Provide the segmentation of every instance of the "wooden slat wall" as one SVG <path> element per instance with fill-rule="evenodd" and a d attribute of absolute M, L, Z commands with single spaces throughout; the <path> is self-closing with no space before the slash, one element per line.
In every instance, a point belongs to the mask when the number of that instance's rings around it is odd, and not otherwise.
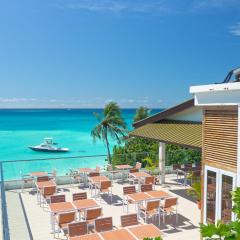
<path fill-rule="evenodd" d="M 230 107 L 224 107 L 222 108 L 212 109 L 212 108 L 204 110 L 203 138 L 203 152 L 204 162 L 213 166 L 219 167 L 223 169 L 229 170 L 236 171 L 237 167 L 237 144 L 238 120 L 237 109 Z"/>

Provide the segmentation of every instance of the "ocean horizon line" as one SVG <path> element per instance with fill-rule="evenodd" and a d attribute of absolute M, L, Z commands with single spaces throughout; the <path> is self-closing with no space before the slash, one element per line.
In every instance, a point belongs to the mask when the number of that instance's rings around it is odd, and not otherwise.
<path fill-rule="evenodd" d="M 105 107 L 100 108 L 96 107 L 97 108 L 90 108 L 92 107 L 86 108 L 84 107 L 80 108 L 76 108 L 72 107 L 74 108 L 68 107 L 64 108 L 58 107 L 60 108 L 0 108 L 0 112 L 2 110 L 103 110 L 104 108 Z M 140 107 L 120 107 L 120 109 L 129 110 L 135 110 L 139 108 Z M 147 107 L 148 109 L 153 110 L 161 110 L 166 108 L 155 108 Z"/>

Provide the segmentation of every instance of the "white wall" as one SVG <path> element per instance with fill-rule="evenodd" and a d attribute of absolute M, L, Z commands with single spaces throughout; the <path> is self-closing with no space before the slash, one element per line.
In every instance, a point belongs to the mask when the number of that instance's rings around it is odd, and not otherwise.
<path fill-rule="evenodd" d="M 166 119 L 172 120 L 189 121 L 193 121 L 202 122 L 203 115 L 201 107 L 193 107 L 189 109 L 183 111 L 170 116 Z"/>

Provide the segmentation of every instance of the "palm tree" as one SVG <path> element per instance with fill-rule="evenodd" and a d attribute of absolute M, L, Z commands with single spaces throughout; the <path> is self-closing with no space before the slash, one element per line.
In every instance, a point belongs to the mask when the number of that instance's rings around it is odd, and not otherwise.
<path fill-rule="evenodd" d="M 106 144 L 108 155 L 108 160 L 111 165 L 111 158 L 109 140 L 109 134 L 112 139 L 116 140 L 118 144 L 121 144 L 122 140 L 122 139 L 125 135 L 126 129 L 126 125 L 122 117 L 120 109 L 116 102 L 109 102 L 105 107 L 103 111 L 103 116 L 102 116 L 97 113 L 93 113 L 96 118 L 97 118 L 98 122 L 98 124 L 93 128 L 91 132 L 91 137 L 92 135 L 94 142 L 98 139 L 102 140 Z"/>
<path fill-rule="evenodd" d="M 136 122 L 146 118 L 149 117 L 150 113 L 150 110 L 147 108 L 143 106 L 140 106 L 136 111 L 134 118 L 134 122 Z"/>

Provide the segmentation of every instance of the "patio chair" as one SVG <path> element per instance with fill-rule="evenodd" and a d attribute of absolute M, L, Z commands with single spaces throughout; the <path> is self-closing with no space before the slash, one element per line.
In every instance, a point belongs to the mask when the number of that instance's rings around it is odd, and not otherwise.
<path fill-rule="evenodd" d="M 100 173 L 96 171 L 92 172 L 91 172 L 87 175 L 90 177 L 100 176 Z"/>
<path fill-rule="evenodd" d="M 154 185 L 155 183 L 155 177 L 153 176 L 149 177 L 145 177 L 144 180 L 144 184 L 150 184 Z"/>
<path fill-rule="evenodd" d="M 69 212 L 59 213 L 57 217 L 56 216 L 56 221 L 59 228 L 59 229 L 63 231 L 64 235 L 68 234 L 68 226 L 70 223 L 74 223 L 76 218 L 76 212 L 74 211 Z"/>
<path fill-rule="evenodd" d="M 128 180 L 129 184 L 138 184 L 139 183 L 139 179 L 137 178 L 135 178 L 129 174 L 137 172 L 139 172 L 139 170 L 135 168 L 129 170 Z"/>
<path fill-rule="evenodd" d="M 192 170 L 195 171 L 201 170 L 201 164 L 198 162 L 194 162 L 196 163 L 192 163 Z"/>
<path fill-rule="evenodd" d="M 32 189 L 34 185 L 34 178 L 27 174 L 22 174 L 21 170 L 20 172 L 22 184 L 21 189 L 22 189 L 22 193 L 25 187 L 25 185 L 31 184 Z"/>
<path fill-rule="evenodd" d="M 160 226 L 160 200 L 150 200 L 146 202 L 146 206 L 140 206 L 140 210 L 143 215 L 144 215 L 144 220 L 146 224 L 147 222 L 147 218 L 151 217 L 152 219 L 154 216 L 158 216 L 158 222 Z"/>
<path fill-rule="evenodd" d="M 100 217 L 102 216 L 102 208 L 100 207 L 96 208 L 90 208 L 85 210 L 84 213 L 83 217 L 83 221 L 86 221 L 87 222 L 88 230 L 90 225 L 94 225 L 94 221 Z"/>
<path fill-rule="evenodd" d="M 153 189 L 153 185 L 151 184 L 142 184 L 141 187 L 141 192 L 143 192 L 152 191 Z"/>
<path fill-rule="evenodd" d="M 98 172 L 90 172 L 88 175 L 89 179 L 91 177 L 95 177 L 100 176 L 100 173 Z M 92 195 L 92 190 L 96 187 L 95 184 L 94 184 L 90 181 L 89 180 L 88 185 L 89 189 Z"/>
<path fill-rule="evenodd" d="M 74 201 L 78 200 L 82 200 L 87 199 L 87 192 L 81 192 L 79 193 L 73 193 L 72 196 L 72 200 Z"/>
<path fill-rule="evenodd" d="M 193 170 L 193 171 L 189 173 L 187 178 L 190 179 L 190 185 L 193 186 L 191 185 L 195 182 L 199 182 L 200 180 L 201 174 L 201 170 Z"/>
<path fill-rule="evenodd" d="M 52 172 L 48 173 L 50 180 L 56 181 L 57 172 L 55 168 Z"/>
<path fill-rule="evenodd" d="M 177 180 L 177 185 L 179 182 L 180 179 L 181 181 L 181 176 L 183 176 L 184 184 L 185 182 L 185 176 L 186 174 L 184 170 L 184 165 L 178 164 L 174 164 L 173 166 L 173 170 L 176 174 Z"/>
<path fill-rule="evenodd" d="M 139 170 L 141 169 L 142 165 L 142 163 L 138 162 L 136 162 L 135 168 Z"/>
<path fill-rule="evenodd" d="M 44 201 L 41 201 L 41 197 L 40 200 L 40 205 L 41 207 L 43 202 L 43 209 L 44 207 L 45 202 L 46 204 L 50 202 L 50 198 L 55 194 L 57 189 L 56 190 L 56 186 L 48 186 L 46 187 L 45 187 L 42 189 L 41 194 L 43 199 L 42 200 Z"/>
<path fill-rule="evenodd" d="M 99 166 L 96 166 L 95 171 L 100 173 L 101 169 Z"/>
<path fill-rule="evenodd" d="M 37 182 L 42 182 L 51 180 L 50 179 L 50 177 L 48 176 L 41 176 L 37 177 Z"/>
<path fill-rule="evenodd" d="M 111 181 L 101 181 L 99 186 L 97 186 L 99 190 L 99 191 L 98 195 L 100 196 L 102 194 L 108 194 L 108 198 L 110 195 L 111 199 L 111 203 L 112 201 L 112 185 Z"/>
<path fill-rule="evenodd" d="M 77 181 L 78 184 L 80 184 L 83 180 L 82 176 L 78 173 L 79 172 L 71 169 L 69 171 L 70 181 L 70 185 L 72 185 Z"/>
<path fill-rule="evenodd" d="M 137 214 L 133 213 L 135 214 L 131 214 L 123 215 L 121 217 L 121 227 L 127 227 L 137 225 L 139 225 Z"/>
<path fill-rule="evenodd" d="M 163 222 L 165 225 L 165 216 L 169 214 L 170 215 L 174 214 L 175 212 L 176 216 L 176 224 L 178 220 L 177 206 L 178 202 L 178 198 L 176 197 L 172 197 L 170 198 L 166 198 L 163 203 L 164 204 L 160 205 L 160 209 L 163 215 Z"/>
<path fill-rule="evenodd" d="M 150 185 L 148 184 L 152 185 L 153 188 L 153 190 L 156 183 L 156 178 L 153 176 L 149 176 L 151 177 L 144 177 L 141 181 L 141 183 L 145 185 Z"/>
<path fill-rule="evenodd" d="M 139 172 L 139 169 L 135 168 L 133 168 L 129 170 L 129 173 L 132 173 Z"/>
<path fill-rule="evenodd" d="M 88 233 L 87 226 L 87 222 L 75 222 L 77 223 L 72 223 L 68 224 L 68 237 L 75 237 L 85 235 Z"/>
<path fill-rule="evenodd" d="M 136 187 L 134 186 L 124 186 L 123 189 L 123 195 L 122 200 L 123 212 L 124 210 L 124 206 L 126 203 L 127 207 L 127 213 L 128 211 L 128 206 L 129 202 L 127 196 L 129 194 L 137 193 L 136 192 Z"/>
<path fill-rule="evenodd" d="M 107 217 L 103 218 L 99 218 L 95 220 L 95 230 L 96 232 L 100 232 L 109 231 L 113 229 L 113 224 L 112 217 Z"/>
<path fill-rule="evenodd" d="M 50 196 L 50 203 L 54 203 L 65 202 L 66 200 L 64 193 L 63 195 L 56 195 Z"/>
<path fill-rule="evenodd" d="M 113 167 L 110 163 L 107 167 L 107 172 L 109 173 L 107 173 L 111 180 L 114 180 L 114 176 L 120 173 L 118 172 L 120 171 L 113 170 Z"/>

